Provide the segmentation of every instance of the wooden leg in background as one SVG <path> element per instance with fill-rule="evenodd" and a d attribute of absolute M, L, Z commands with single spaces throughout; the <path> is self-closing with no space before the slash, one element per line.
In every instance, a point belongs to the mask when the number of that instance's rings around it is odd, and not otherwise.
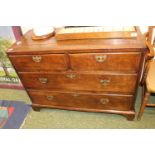
<path fill-rule="evenodd" d="M 140 120 L 144 112 L 144 110 L 148 101 L 150 94 L 150 93 L 146 91 L 145 95 L 144 95 L 142 103 L 140 109 L 137 119 Z"/>

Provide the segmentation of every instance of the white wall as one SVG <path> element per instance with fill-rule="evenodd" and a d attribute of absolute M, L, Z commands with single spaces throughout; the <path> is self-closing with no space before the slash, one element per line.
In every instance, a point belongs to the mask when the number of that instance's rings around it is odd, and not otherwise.
<path fill-rule="evenodd" d="M 142 33 L 144 33 L 148 31 L 148 26 L 140 26 L 140 29 Z"/>
<path fill-rule="evenodd" d="M 28 31 L 32 29 L 34 27 L 28 26 L 21 26 L 22 33 L 24 34 Z"/>

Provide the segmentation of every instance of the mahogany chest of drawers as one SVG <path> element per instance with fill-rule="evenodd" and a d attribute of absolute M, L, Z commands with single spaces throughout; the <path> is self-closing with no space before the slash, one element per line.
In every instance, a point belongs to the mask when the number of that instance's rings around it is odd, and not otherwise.
<path fill-rule="evenodd" d="M 126 39 L 102 39 L 80 40 L 56 41 L 55 37 L 40 41 L 33 41 L 31 38 L 32 31 L 29 32 L 9 49 L 7 53 L 23 84 L 32 101 L 32 106 L 34 110 L 38 110 L 41 108 L 56 108 L 69 110 L 73 110 L 97 112 L 103 112 L 121 114 L 127 117 L 128 120 L 133 120 L 135 115 L 134 107 L 138 85 L 140 81 L 145 60 L 146 48 L 142 36 L 137 28 L 138 38 Z"/>

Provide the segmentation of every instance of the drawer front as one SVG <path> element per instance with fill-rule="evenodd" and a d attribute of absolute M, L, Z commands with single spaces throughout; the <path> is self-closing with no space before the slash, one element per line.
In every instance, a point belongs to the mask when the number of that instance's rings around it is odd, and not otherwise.
<path fill-rule="evenodd" d="M 116 75 L 102 74 L 88 73 L 90 74 L 82 73 L 78 74 L 74 73 L 64 73 L 60 74 L 56 73 L 50 74 L 37 73 L 33 74 L 34 73 L 22 73 L 20 74 L 19 74 L 23 83 L 26 88 L 33 89 L 55 89 L 74 90 L 94 91 L 114 92 L 124 92 L 131 93 L 135 91 L 137 76 L 136 74 L 124 74 Z"/>
<path fill-rule="evenodd" d="M 66 65 L 65 55 L 63 54 L 49 54 L 45 55 L 29 55 L 15 56 L 11 56 L 9 57 L 13 65 L 15 66 L 16 70 L 20 72 L 25 71 L 31 72 L 32 71 L 57 71 L 55 70 L 63 71 L 67 69 L 67 63 Z"/>
<path fill-rule="evenodd" d="M 103 53 L 85 54 L 70 54 L 71 64 L 73 70 L 77 70 L 86 71 L 95 70 L 112 71 L 128 71 L 137 72 L 139 68 L 141 56 L 141 53 L 137 53 L 137 52 L 135 53 L 122 53 L 124 54 L 116 53 Z"/>
<path fill-rule="evenodd" d="M 32 100 L 33 104 L 45 105 L 54 106 L 60 106 L 78 108 L 96 109 L 113 110 L 129 110 L 131 107 L 132 102 L 133 104 L 133 96 L 131 95 L 120 95 L 94 94 L 84 94 L 72 92 L 68 93 L 61 92 L 43 91 L 28 91 L 29 94 Z"/>

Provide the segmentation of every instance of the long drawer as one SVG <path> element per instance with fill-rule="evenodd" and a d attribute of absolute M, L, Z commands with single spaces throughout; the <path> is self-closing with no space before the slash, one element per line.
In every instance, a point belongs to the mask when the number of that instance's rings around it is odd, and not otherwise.
<path fill-rule="evenodd" d="M 11 61 L 16 69 L 17 71 L 22 72 L 26 71 L 30 72 L 35 71 L 62 71 L 67 70 L 67 66 L 66 59 L 64 54 L 45 54 L 43 55 L 22 55 L 10 56 Z"/>
<path fill-rule="evenodd" d="M 76 71 L 76 70 L 85 71 L 95 70 L 110 71 L 130 71 L 137 72 L 139 68 L 141 56 L 141 53 L 133 52 L 127 53 L 96 53 L 78 54 L 70 54 L 70 58 L 71 64 L 72 69 Z"/>
<path fill-rule="evenodd" d="M 39 91 L 29 90 L 28 92 L 32 100 L 33 104 L 35 104 L 45 106 L 54 106 L 58 107 L 60 106 L 76 108 L 95 109 L 115 110 L 129 110 L 133 101 L 133 96 L 131 95 L 123 95 L 105 94 L 96 94 L 90 93 L 92 94 L 86 93 L 69 92 L 65 92 L 47 91 Z"/>
<path fill-rule="evenodd" d="M 86 72 L 80 73 L 82 72 L 78 73 L 71 72 L 71 73 L 66 72 L 60 73 L 55 72 L 51 73 L 19 73 L 21 79 L 25 87 L 29 89 L 56 89 L 71 90 L 75 90 L 94 91 L 115 92 L 122 92 L 131 93 L 135 91 L 137 76 L 136 74 L 112 74 L 91 72 L 87 73 Z"/>

